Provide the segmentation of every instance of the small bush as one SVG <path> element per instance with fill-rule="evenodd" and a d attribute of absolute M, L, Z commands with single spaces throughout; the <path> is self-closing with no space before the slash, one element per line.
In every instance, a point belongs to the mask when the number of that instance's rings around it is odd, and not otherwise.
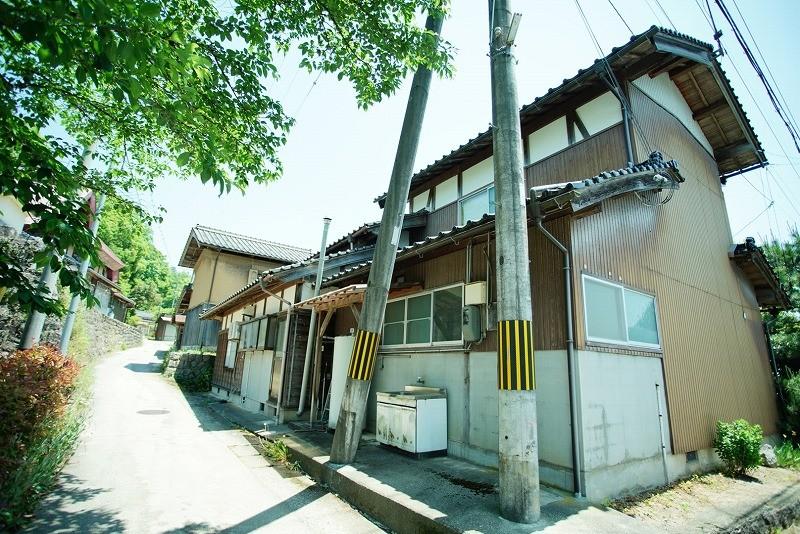
<path fill-rule="evenodd" d="M 778 461 L 778 465 L 781 467 L 793 469 L 800 469 L 800 447 L 794 445 L 789 441 L 784 441 L 780 446 L 775 449 L 776 456 Z"/>
<path fill-rule="evenodd" d="M 742 475 L 760 465 L 760 448 L 763 438 L 762 428 L 756 424 L 752 425 L 742 418 L 732 422 L 718 421 L 716 425 L 716 434 L 713 445 L 716 451 L 725 464 L 729 474 L 736 476 Z"/>
<path fill-rule="evenodd" d="M 19 350 L 0 360 L 0 529 L 15 528 L 49 484 L 68 455 L 79 428 L 79 420 L 67 422 L 70 418 L 65 416 L 80 367 L 74 361 L 60 354 L 54 346 L 41 345 L 27 350 Z"/>

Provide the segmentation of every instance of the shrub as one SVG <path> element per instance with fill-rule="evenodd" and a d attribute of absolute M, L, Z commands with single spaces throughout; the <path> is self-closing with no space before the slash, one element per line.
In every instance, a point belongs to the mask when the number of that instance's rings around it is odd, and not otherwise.
<path fill-rule="evenodd" d="M 56 348 L 48 345 L 40 345 L 31 349 L 15 351 L 5 358 L 0 358 L 0 526 L 13 525 L 32 505 L 33 500 L 50 482 L 65 459 L 77 433 L 73 423 L 66 424 L 64 416 L 75 384 L 79 369 L 74 361 L 60 354 Z M 54 445 L 63 442 L 69 445 L 62 447 Z M 50 464 L 54 461 L 59 464 L 55 467 Z"/>
<path fill-rule="evenodd" d="M 760 447 L 764 436 L 761 428 L 758 424 L 751 425 L 744 418 L 731 422 L 718 421 L 716 425 L 716 435 L 713 443 L 716 451 L 725 464 L 728 472 L 732 475 L 737 476 L 742 475 L 760 465 Z"/>
<path fill-rule="evenodd" d="M 800 469 L 800 447 L 796 447 L 789 441 L 784 441 L 780 446 L 775 449 L 778 465 L 781 467 L 793 469 Z"/>

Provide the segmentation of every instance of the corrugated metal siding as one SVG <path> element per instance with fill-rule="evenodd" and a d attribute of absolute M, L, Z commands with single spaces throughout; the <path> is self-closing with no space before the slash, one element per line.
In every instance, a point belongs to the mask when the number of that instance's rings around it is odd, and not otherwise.
<path fill-rule="evenodd" d="M 604 171 L 622 168 L 626 165 L 623 128 L 621 124 L 603 131 L 566 149 L 527 167 L 525 171 L 526 183 L 528 189 L 532 187 L 566 182 L 594 176 Z"/>
<path fill-rule="evenodd" d="M 181 347 L 214 347 L 217 342 L 217 336 L 221 323 L 217 320 L 200 320 L 198 316 L 214 306 L 209 303 L 203 303 L 186 312 L 186 318 L 181 341 Z"/>
<path fill-rule="evenodd" d="M 428 215 L 425 231 L 425 236 L 432 236 L 436 235 L 440 232 L 450 230 L 455 226 L 459 224 L 458 217 L 458 202 L 454 202 L 439 209 L 435 210 Z"/>
<path fill-rule="evenodd" d="M 580 347 L 586 347 L 582 303 L 581 271 L 647 291 L 656 295 L 662 338 L 663 358 L 674 452 L 678 453 L 711 447 L 715 420 L 743 417 L 762 425 L 766 433 L 775 432 L 777 418 L 772 383 L 757 305 L 727 256 L 731 235 L 715 162 L 689 134 L 681 123 L 636 89 L 631 88 L 632 107 L 645 135 L 636 132 L 637 159 L 645 160 L 650 150 L 660 150 L 669 158 L 678 159 L 686 181 L 667 204 L 654 207 L 645 205 L 636 195 L 630 195 L 604 202 L 602 213 L 574 221 L 572 227 L 576 297 L 576 341 Z M 663 197 L 647 194 L 642 198 L 651 203 Z"/>

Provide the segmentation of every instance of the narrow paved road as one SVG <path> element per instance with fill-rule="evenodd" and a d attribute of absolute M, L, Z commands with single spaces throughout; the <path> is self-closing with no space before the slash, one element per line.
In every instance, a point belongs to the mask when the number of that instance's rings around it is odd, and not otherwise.
<path fill-rule="evenodd" d="M 92 413 L 75 454 L 64 470 L 58 488 L 41 504 L 30 532 L 122 532 L 145 533 L 185 532 L 288 532 L 294 534 L 313 532 L 371 533 L 381 531 L 348 505 L 304 476 L 273 469 L 258 455 L 239 430 L 233 429 L 207 409 L 202 399 L 184 396 L 178 388 L 160 375 L 156 350 L 167 348 L 164 343 L 146 342 L 145 346 L 109 356 L 97 365 Z"/>

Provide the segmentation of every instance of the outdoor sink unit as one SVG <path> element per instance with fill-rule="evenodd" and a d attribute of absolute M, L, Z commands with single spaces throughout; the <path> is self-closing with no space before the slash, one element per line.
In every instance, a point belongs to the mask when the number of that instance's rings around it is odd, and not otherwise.
<path fill-rule="evenodd" d="M 414 454 L 447 451 L 447 403 L 446 390 L 442 388 L 415 386 L 405 386 L 402 391 L 386 392 L 377 392 L 377 413 L 376 432 L 377 440 L 383 444 L 393 446 Z"/>

